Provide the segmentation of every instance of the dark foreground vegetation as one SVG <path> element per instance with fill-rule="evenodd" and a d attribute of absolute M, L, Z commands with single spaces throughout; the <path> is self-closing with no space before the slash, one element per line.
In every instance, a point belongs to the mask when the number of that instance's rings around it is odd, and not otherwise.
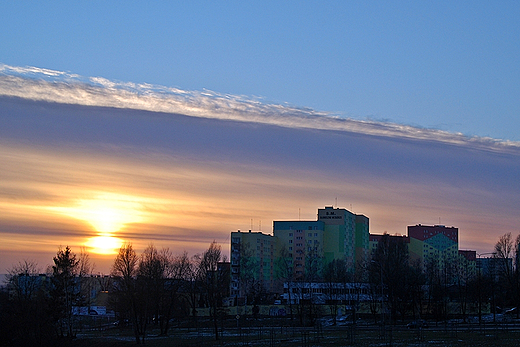
<path fill-rule="evenodd" d="M 410 261 L 404 244 L 389 236 L 383 236 L 369 262 L 359 267 L 359 273 L 346 274 L 344 260 L 334 260 L 326 265 L 313 253 L 307 254 L 305 272 L 299 277 L 289 271 L 293 267 L 278 265 L 277 279 L 287 285 L 285 302 L 269 293 L 259 278 L 248 274 L 257 274 L 258 267 L 244 251 L 241 260 L 240 284 L 246 298 L 230 297 L 230 264 L 214 241 L 204 253 L 189 258 L 186 253 L 174 255 L 167 249 L 159 251 L 151 244 L 139 257 L 130 244 L 124 244 L 116 256 L 110 276 L 93 276 L 87 253 L 74 254 L 69 247 L 60 248 L 45 274 L 38 272 L 35 265 L 27 260 L 9 270 L 7 287 L 0 291 L 0 346 L 123 346 L 141 344 L 152 346 L 279 346 L 411 346 L 517 346 L 520 337 L 520 240 L 506 234 L 497 243 L 487 270 L 468 262 L 433 258 L 424 268 Z M 259 309 L 274 307 L 278 318 Z M 99 315 L 94 308 L 104 307 Z"/>

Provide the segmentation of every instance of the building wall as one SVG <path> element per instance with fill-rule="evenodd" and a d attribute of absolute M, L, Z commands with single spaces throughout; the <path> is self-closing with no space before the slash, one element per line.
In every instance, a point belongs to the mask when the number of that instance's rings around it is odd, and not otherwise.
<path fill-rule="evenodd" d="M 261 282 L 269 292 L 274 290 L 275 258 L 277 240 L 272 235 L 264 234 L 261 232 L 243 232 L 239 231 L 231 233 L 231 282 L 230 295 L 243 297 L 245 291 L 241 288 L 240 277 L 244 252 L 250 253 L 250 257 L 249 261 L 253 262 L 258 265 L 255 279 Z"/>
<path fill-rule="evenodd" d="M 365 262 L 368 260 L 370 247 L 369 240 L 369 220 L 367 216 L 361 215 L 356 215 L 355 218 L 355 260 L 359 262 Z"/>
<path fill-rule="evenodd" d="M 356 256 L 355 252 L 356 228 L 356 215 L 346 209 L 342 209 L 330 207 L 326 207 L 323 209 L 318 209 L 318 220 L 323 222 L 325 225 L 324 231 L 325 235 L 324 246 L 324 252 L 325 262 L 329 262 L 335 259 L 344 259 L 346 262 L 349 270 L 354 270 Z"/>
<path fill-rule="evenodd" d="M 293 272 L 295 277 L 303 276 L 305 272 L 305 256 L 311 254 L 322 259 L 324 265 L 335 259 L 341 259 L 345 260 L 350 271 L 354 271 L 356 260 L 368 258 L 369 238 L 369 221 L 367 217 L 362 215 L 356 215 L 345 209 L 327 207 L 318 210 L 317 221 L 273 221 L 273 235 L 278 239 L 279 249 L 286 249 L 291 255 L 291 260 L 293 264 Z"/>
<path fill-rule="evenodd" d="M 305 256 L 312 253 L 319 257 L 323 256 L 323 246 L 326 241 L 324 238 L 324 223 L 319 221 L 273 221 L 273 235 L 277 238 L 278 244 L 278 256 L 281 256 L 280 252 L 283 250 L 290 257 L 289 261 L 293 266 L 293 273 L 295 277 L 302 277 L 305 273 Z"/>

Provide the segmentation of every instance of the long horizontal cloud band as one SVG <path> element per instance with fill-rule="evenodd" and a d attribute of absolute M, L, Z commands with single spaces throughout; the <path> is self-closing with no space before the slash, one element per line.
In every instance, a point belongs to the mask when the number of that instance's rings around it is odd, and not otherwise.
<path fill-rule="evenodd" d="M 0 95 L 13 96 L 44 101 L 92 106 L 100 106 L 137 109 L 157 112 L 176 113 L 190 116 L 264 123 L 281 126 L 356 132 L 374 135 L 408 137 L 418 139 L 427 139 L 458 144 L 470 143 L 488 148 L 502 149 L 506 147 L 520 147 L 520 143 L 512 141 L 504 141 L 477 137 L 471 138 L 458 134 L 389 123 L 352 120 L 334 116 L 330 114 L 313 110 L 266 103 L 240 96 L 224 95 L 209 91 L 198 92 L 145 84 L 113 82 L 102 78 L 86 78 L 69 73 L 31 67 L 13 67 L 0 64 Z"/>

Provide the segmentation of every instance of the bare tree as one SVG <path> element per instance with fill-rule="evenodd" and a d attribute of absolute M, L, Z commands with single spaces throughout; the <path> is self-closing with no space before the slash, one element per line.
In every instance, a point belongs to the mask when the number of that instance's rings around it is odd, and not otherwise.
<path fill-rule="evenodd" d="M 246 303 L 257 305 L 259 300 L 260 295 L 264 289 L 264 284 L 262 280 L 262 275 L 260 272 L 260 265 L 254 251 L 249 243 L 241 245 L 240 252 L 240 283 L 244 294 L 246 298 Z"/>
<path fill-rule="evenodd" d="M 133 248 L 132 244 L 126 242 L 120 249 L 116 257 L 113 265 L 111 274 L 114 279 L 114 293 L 116 297 L 116 304 L 121 315 L 128 311 L 130 315 L 128 318 L 132 321 L 136 343 L 141 344 L 141 336 L 144 344 L 144 332 L 142 328 L 142 322 L 140 318 L 140 304 L 138 301 L 136 280 L 137 276 L 139 258 Z"/>
<path fill-rule="evenodd" d="M 153 317 L 154 322 L 159 322 L 162 311 L 161 307 L 165 294 L 165 290 L 166 270 L 168 266 L 168 262 L 167 251 L 159 252 L 153 245 L 149 245 L 144 251 L 140 259 L 138 266 L 137 282 L 138 288 L 137 292 L 139 296 L 139 301 L 141 308 L 141 315 L 143 330 L 143 334 L 146 330 L 147 322 Z"/>
<path fill-rule="evenodd" d="M 345 292 L 345 285 L 347 282 L 346 262 L 341 259 L 335 259 L 325 265 L 323 278 L 324 280 L 325 294 L 330 312 L 333 319 L 333 325 L 336 325 L 336 318 L 337 320 L 339 306 L 344 302 L 346 297 Z"/>
<path fill-rule="evenodd" d="M 27 301 L 33 298 L 36 292 L 41 286 L 37 277 L 39 273 L 39 269 L 36 262 L 29 260 L 24 260 L 15 265 L 11 269 L 7 270 L 7 274 L 6 279 L 9 284 L 11 289 L 13 289 L 15 294 L 14 297 L 17 300 Z"/>
<path fill-rule="evenodd" d="M 427 295 L 428 312 L 432 314 L 436 320 L 440 320 L 445 316 L 444 307 L 445 309 L 444 300 L 446 296 L 445 291 L 446 287 L 443 276 L 441 263 L 438 255 L 432 255 L 425 263 L 426 282 L 428 290 Z"/>
<path fill-rule="evenodd" d="M 185 288 L 187 293 L 187 297 L 189 304 L 191 308 L 191 315 L 193 318 L 195 325 L 197 325 L 197 307 L 199 306 L 199 302 L 202 290 L 202 276 L 201 272 L 202 270 L 200 266 L 201 258 L 201 254 L 195 254 L 189 261 L 189 265 L 186 269 L 185 284 Z"/>
<path fill-rule="evenodd" d="M 86 276 L 91 275 L 94 270 L 95 266 L 95 265 L 91 263 L 90 259 L 90 255 L 86 248 L 87 247 L 81 246 L 80 251 L 78 258 L 78 275 L 81 276 Z"/>
<path fill-rule="evenodd" d="M 291 321 L 293 318 L 293 300 L 292 293 L 293 295 L 294 273 L 294 268 L 292 260 L 292 253 L 290 253 L 284 244 L 279 251 L 277 259 L 276 258 L 275 275 L 277 280 L 282 282 L 280 285 L 284 288 L 284 282 L 288 283 L 287 284 L 287 292 L 290 315 Z"/>
<path fill-rule="evenodd" d="M 494 258 L 498 260 L 497 264 L 499 273 L 505 280 L 510 281 L 513 277 L 513 264 L 511 260 L 513 259 L 515 248 L 512 237 L 511 233 L 506 233 L 500 237 L 495 246 Z"/>
<path fill-rule="evenodd" d="M 319 312 L 316 300 L 314 297 L 313 286 L 322 280 L 323 269 L 322 268 L 323 260 L 318 249 L 318 245 L 307 248 L 307 251 L 301 250 L 297 257 L 303 257 L 305 265 L 303 275 L 297 278 L 297 288 L 300 299 L 297 308 L 301 326 L 302 325 L 313 325 Z"/>
<path fill-rule="evenodd" d="M 202 255 L 199 264 L 201 283 L 203 287 L 208 305 L 210 309 L 210 315 L 213 321 L 214 325 L 215 338 L 219 340 L 218 321 L 218 317 L 219 309 L 222 305 L 223 296 L 227 288 L 225 288 L 226 274 L 229 278 L 229 274 L 222 273 L 219 269 L 219 264 L 223 259 L 220 245 L 213 241 L 208 248 Z"/>
<path fill-rule="evenodd" d="M 381 293 L 382 299 L 386 298 L 387 305 L 390 311 L 391 319 L 395 321 L 399 311 L 402 315 L 404 311 L 402 305 L 406 300 L 406 288 L 409 283 L 409 266 L 408 249 L 405 244 L 403 239 L 399 237 L 395 237 L 385 234 L 380 240 L 369 267 L 370 280 L 372 284 L 376 286 L 380 285 L 379 290 Z"/>
<path fill-rule="evenodd" d="M 506 233 L 500 237 L 498 242 L 495 245 L 494 257 L 497 263 L 497 269 L 502 287 L 502 293 L 508 297 L 513 299 L 511 303 L 517 307 L 520 307 L 520 235 L 518 235 L 516 239 L 513 240 L 511 233 Z M 520 314 L 517 309 L 517 319 Z"/>
<path fill-rule="evenodd" d="M 10 345 L 33 346 L 42 346 L 55 343 L 55 338 L 53 322 L 50 309 L 49 292 L 51 288 L 49 278 L 44 275 L 40 276 L 40 270 L 36 262 L 29 260 L 24 260 L 7 270 L 6 278 L 8 287 L 10 290 L 10 300 L 6 301 L 2 307 L 2 312 L 9 318 L 2 323 L 3 331 L 8 332 L 4 337 L 3 342 L 11 341 Z"/>
<path fill-rule="evenodd" d="M 166 277 L 164 290 L 165 290 L 164 300 L 162 305 L 162 315 L 160 321 L 160 327 L 161 335 L 167 335 L 169 327 L 169 322 L 175 311 L 181 312 L 184 305 L 181 305 L 188 300 L 180 294 L 180 290 L 189 282 L 192 265 L 187 252 L 177 256 L 173 256 L 167 248 L 163 252 L 163 256 L 167 259 L 165 271 Z"/>
<path fill-rule="evenodd" d="M 78 270 L 77 270 L 80 289 L 80 300 L 79 304 L 82 306 L 86 306 L 90 307 L 92 301 L 91 294 L 95 281 L 92 277 L 92 273 L 94 269 L 94 265 L 90 262 L 90 255 L 84 246 L 80 248 L 80 252 L 78 258 Z"/>

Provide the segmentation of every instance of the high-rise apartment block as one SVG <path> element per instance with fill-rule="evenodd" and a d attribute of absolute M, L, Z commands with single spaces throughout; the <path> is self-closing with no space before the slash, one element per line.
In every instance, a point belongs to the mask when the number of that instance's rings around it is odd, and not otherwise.
<path fill-rule="evenodd" d="M 283 260 L 284 266 L 292 268 L 285 270 L 295 278 L 302 277 L 305 273 L 306 261 L 311 257 L 319 257 L 323 255 L 324 246 L 326 242 L 324 235 L 324 223 L 320 221 L 273 221 L 273 233 L 278 242 L 278 247 L 277 257 Z"/>
<path fill-rule="evenodd" d="M 258 271 L 257 278 L 267 291 L 284 290 L 278 278 L 283 281 L 285 275 L 296 279 L 305 275 L 310 259 L 320 260 L 319 268 L 336 259 L 346 260 L 348 271 L 354 271 L 356 261 L 366 260 L 369 254 L 369 218 L 363 215 L 357 215 L 345 209 L 328 207 L 318 210 L 317 221 L 273 221 L 273 235 L 264 234 L 260 232 L 231 232 L 231 295 L 240 297 L 245 294 L 241 284 L 241 280 L 247 258 L 247 264 L 256 264 Z"/>
<path fill-rule="evenodd" d="M 231 269 L 231 282 L 230 295 L 235 296 L 243 297 L 245 288 L 241 285 L 241 272 L 245 271 L 244 266 L 244 258 L 247 258 L 248 267 L 247 271 L 252 271 L 257 281 L 263 285 L 266 290 L 273 291 L 274 281 L 274 264 L 276 249 L 276 239 L 271 235 L 251 231 L 243 232 L 239 231 L 231 233 L 231 247 L 230 251 Z"/>
<path fill-rule="evenodd" d="M 335 259 L 341 259 L 346 261 L 348 270 L 353 271 L 357 260 L 363 260 L 368 256 L 369 238 L 369 219 L 365 216 L 355 214 L 345 209 L 328 207 L 318 210 L 317 221 L 273 221 L 273 235 L 278 239 L 280 250 L 291 256 L 293 267 L 293 273 L 296 278 L 305 273 L 306 257 L 314 257 L 322 259 L 323 266 Z"/>
<path fill-rule="evenodd" d="M 459 256 L 458 243 L 458 228 L 439 225 L 430 226 L 418 224 L 414 226 L 408 226 L 408 235 L 410 239 L 409 252 L 411 259 L 419 259 L 425 268 L 431 261 L 437 261 L 442 268 L 445 262 L 455 259 Z"/>

